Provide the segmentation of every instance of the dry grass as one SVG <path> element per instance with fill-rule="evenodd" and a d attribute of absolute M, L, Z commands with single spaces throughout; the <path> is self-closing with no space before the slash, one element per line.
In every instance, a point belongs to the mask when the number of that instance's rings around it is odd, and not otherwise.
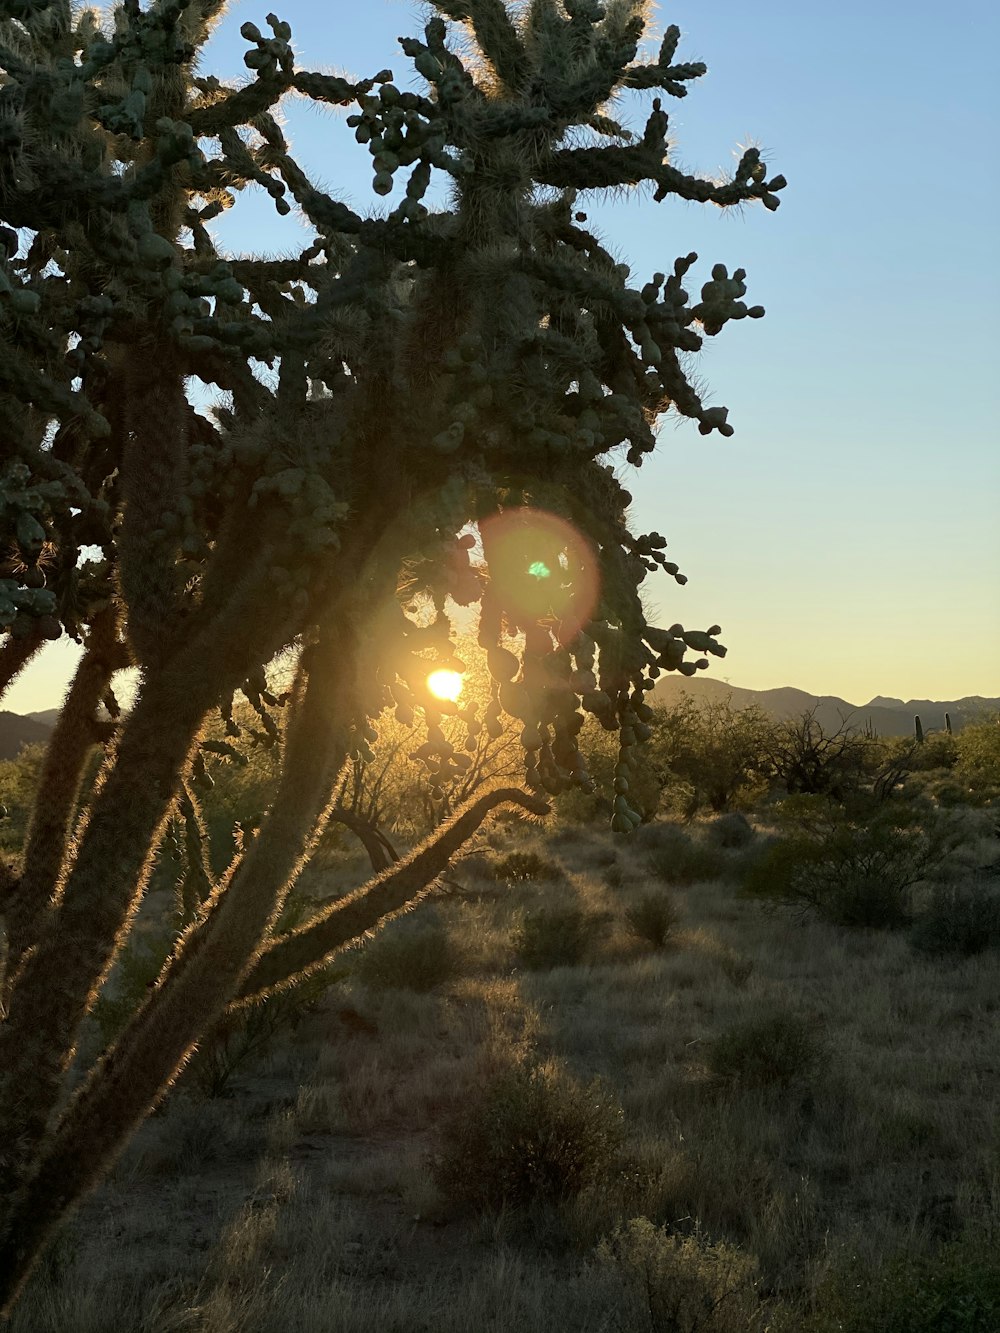
<path fill-rule="evenodd" d="M 843 1253 L 875 1271 L 889 1259 L 973 1234 L 1000 1233 L 1000 1064 L 996 1055 L 997 954 L 930 962 L 898 935 L 852 933 L 740 900 L 732 883 L 720 880 L 670 890 L 678 914 L 669 949 L 654 951 L 628 928 L 627 914 L 651 889 L 644 850 L 571 829 L 553 838 L 514 828 L 505 850 L 535 850 L 567 872 L 560 882 L 496 884 L 470 874 L 434 908 L 462 972 L 429 993 L 365 985 L 362 971 L 336 987 L 322 1007 L 223 1101 L 182 1094 L 142 1129 L 114 1177 L 76 1218 L 32 1284 L 11 1325 L 14 1333 L 421 1333 L 528 1333 L 554 1329 L 606 1333 L 657 1327 L 622 1236 L 640 1235 L 658 1274 L 683 1267 L 694 1293 L 731 1272 L 754 1277 L 710 1319 L 675 1326 L 701 1333 L 792 1327 Z M 522 1224 L 452 1215 L 436 1194 L 429 1165 L 442 1122 L 460 1112 L 489 1074 L 524 1059 L 555 1061 L 582 1083 L 602 1078 L 624 1107 L 626 1145 L 612 1179 Z M 820 1040 L 822 1056 L 786 1087 L 713 1077 L 711 1054 L 720 1035 L 775 1014 L 791 1015 Z M 514 941 L 527 915 L 541 907 L 607 915 L 587 963 L 528 971 L 519 966 Z"/>

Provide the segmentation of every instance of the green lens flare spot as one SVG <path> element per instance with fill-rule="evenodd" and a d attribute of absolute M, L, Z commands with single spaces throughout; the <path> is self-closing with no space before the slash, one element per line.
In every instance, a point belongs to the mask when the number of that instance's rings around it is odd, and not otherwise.
<path fill-rule="evenodd" d="M 545 562 L 540 560 L 536 560 L 529 565 L 527 572 L 532 577 L 541 580 L 548 579 L 551 575 L 551 570 Z"/>

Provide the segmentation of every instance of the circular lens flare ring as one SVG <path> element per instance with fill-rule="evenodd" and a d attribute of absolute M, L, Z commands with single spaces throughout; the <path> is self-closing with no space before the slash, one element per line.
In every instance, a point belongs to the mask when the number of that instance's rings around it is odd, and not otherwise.
<path fill-rule="evenodd" d="M 510 509 L 481 523 L 484 552 L 491 579 L 506 614 L 520 623 L 551 618 L 560 623 L 560 638 L 569 641 L 593 615 L 599 598 L 600 584 L 598 561 L 589 540 L 564 517 L 528 506 Z"/>
<path fill-rule="evenodd" d="M 450 702 L 456 702 L 462 692 L 464 681 L 461 673 L 447 668 L 441 668 L 429 673 L 426 683 L 429 690 L 436 698 Z"/>

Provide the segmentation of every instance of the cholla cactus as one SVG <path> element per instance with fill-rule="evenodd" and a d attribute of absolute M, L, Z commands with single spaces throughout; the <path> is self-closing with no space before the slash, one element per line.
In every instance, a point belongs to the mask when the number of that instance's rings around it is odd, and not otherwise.
<path fill-rule="evenodd" d="M 243 24 L 251 81 L 237 88 L 194 72 L 222 0 L 126 0 L 105 18 L 61 0 L 0 0 L 0 418 L 5 458 L 0 480 L 0 684 L 9 683 L 46 640 L 65 632 L 83 643 L 82 661 L 51 743 L 21 873 L 0 875 L 8 954 L 0 1033 L 0 1305 L 11 1300 L 63 1213 L 104 1173 L 205 1033 L 230 1006 L 288 983 L 429 889 L 463 839 L 501 802 L 543 813 L 545 794 L 590 781 L 577 742 L 586 709 L 620 737 L 613 827 L 626 833 L 638 819 L 628 801 L 631 748 L 648 734 L 644 693 L 662 669 L 692 673 L 723 652 L 717 633 L 647 625 L 638 588 L 658 568 L 684 582 L 658 534 L 632 534 L 614 461 L 638 464 L 654 449 L 656 420 L 670 408 L 728 436 L 726 409 L 705 407 L 681 363 L 728 322 L 764 313 L 744 303 L 746 274 L 716 265 L 693 303 L 685 287 L 695 254 L 638 288 L 585 224 L 578 193 L 649 181 L 657 198 L 776 207 L 783 184 L 749 148 L 726 183 L 690 177 L 671 164 L 662 96 L 680 98 L 704 67 L 675 61 L 679 30 L 669 27 L 655 59 L 640 59 L 645 0 L 439 0 L 421 38 L 401 42 L 426 89 L 402 93 L 387 70 L 360 82 L 296 68 L 287 23 Z M 455 816 L 426 848 L 283 940 L 274 926 L 334 794 L 345 759 L 368 754 L 385 707 L 421 728 L 418 757 L 442 784 L 454 775 L 456 752 L 439 725 L 448 707 L 427 692 L 428 670 L 457 665 L 449 606 L 478 604 L 480 637 L 494 682 L 485 726 L 519 720 L 527 788 L 489 793 Z M 261 827 L 217 883 L 189 883 L 182 907 L 190 922 L 141 1012 L 66 1102 L 66 1074 L 80 1028 L 129 930 L 165 830 L 179 819 L 198 841 L 193 791 L 205 764 L 199 741 L 207 715 L 220 708 L 237 743 L 231 700 L 240 689 L 259 714 L 261 738 L 282 744 L 282 777 Z M 284 140 L 274 108 L 291 92 L 351 110 L 347 122 L 372 159 L 376 195 L 403 194 L 380 218 L 356 212 L 307 179 Z M 251 183 L 264 187 L 280 214 L 296 206 L 314 231 L 308 246 L 287 260 L 220 254 L 208 226 Z M 610 115 L 620 89 L 655 92 L 644 128 L 633 134 Z M 107 755 L 82 826 L 71 827 L 87 755 L 100 743 Z M 295 681 L 283 700 L 268 692 L 266 666 L 289 645 L 300 649 Z M 141 671 L 136 704 L 120 718 L 111 683 L 128 663 Z M 194 410 L 185 390 L 192 375 L 221 393 L 211 419 Z M 435 176 L 451 184 L 448 206 L 427 203 Z"/>

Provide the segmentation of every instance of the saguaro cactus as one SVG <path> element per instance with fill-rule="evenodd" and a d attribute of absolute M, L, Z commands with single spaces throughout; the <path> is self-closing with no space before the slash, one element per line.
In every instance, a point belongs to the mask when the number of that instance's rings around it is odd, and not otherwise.
<path fill-rule="evenodd" d="M 647 625 L 638 586 L 656 568 L 684 581 L 659 535 L 631 533 L 616 459 L 639 465 L 655 445 L 655 422 L 670 409 L 728 436 L 726 409 L 705 407 L 681 363 L 728 322 L 764 313 L 745 304 L 745 272 L 716 265 L 693 302 L 685 286 L 698 257 L 690 253 L 637 289 L 579 212 L 577 192 L 650 182 L 657 198 L 776 208 L 783 181 L 749 148 L 725 183 L 689 176 L 671 163 L 661 96 L 635 134 L 608 113 L 623 88 L 680 98 L 704 67 L 675 61 L 679 30 L 669 27 L 655 58 L 639 57 L 647 10 L 642 0 L 439 1 L 422 37 L 401 42 L 426 88 L 403 93 L 387 70 L 358 81 L 296 68 L 287 23 L 243 24 L 251 81 L 237 88 L 196 70 L 222 0 L 126 0 L 105 15 L 58 0 L 0 0 L 0 630 L 0 687 L 27 666 L 46 640 L 67 632 L 85 649 L 46 760 L 23 866 L 0 873 L 7 959 L 0 1030 L 0 1305 L 8 1306 L 61 1217 L 104 1172 L 220 1014 L 312 967 L 428 889 L 462 841 L 498 802 L 543 813 L 545 794 L 590 781 L 576 741 L 587 709 L 621 736 L 614 827 L 625 833 L 637 820 L 627 796 L 630 749 L 647 734 L 644 692 L 662 669 L 692 673 L 723 652 L 717 633 Z M 493 673 L 493 710 L 521 721 L 525 788 L 490 792 L 457 813 L 428 846 L 286 940 L 274 933 L 285 900 L 322 824 L 346 758 L 367 754 L 386 706 L 420 728 L 419 760 L 444 779 L 456 758 L 439 725 L 447 706 L 427 692 L 428 670 L 456 665 L 448 600 L 479 608 L 479 637 Z M 190 922 L 140 1012 L 69 1097 L 66 1081 L 79 1030 L 128 934 L 165 830 L 179 819 L 198 834 L 189 787 L 207 761 L 202 727 L 217 708 L 240 744 L 231 701 L 240 690 L 258 714 L 260 739 L 282 745 L 281 777 L 260 829 L 215 883 L 191 883 L 182 907 Z M 393 197 L 380 217 L 356 211 L 309 180 L 290 152 L 274 109 L 290 93 L 349 109 L 348 125 L 372 157 L 375 194 Z M 284 259 L 221 254 L 208 228 L 249 183 L 264 187 L 280 214 L 296 206 L 314 233 L 300 253 Z M 268 691 L 267 664 L 292 646 L 299 656 L 294 682 L 282 698 Z M 83 772 L 95 745 L 105 756 L 85 817 L 72 826 Z M 116 673 L 131 663 L 141 678 L 134 706 L 121 716 L 112 689 Z M 185 390 L 192 376 L 220 392 L 211 416 L 195 410 Z M 433 177 L 450 183 L 449 204 L 428 204 Z"/>

